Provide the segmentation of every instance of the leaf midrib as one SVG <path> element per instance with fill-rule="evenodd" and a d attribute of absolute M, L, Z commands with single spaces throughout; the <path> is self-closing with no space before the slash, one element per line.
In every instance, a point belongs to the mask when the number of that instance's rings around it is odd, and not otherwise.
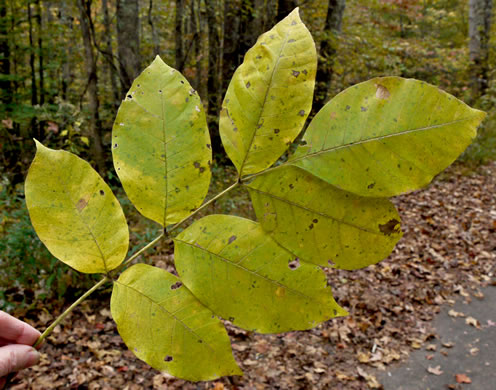
<path fill-rule="evenodd" d="M 452 121 L 441 124 L 418 128 L 385 135 L 381 136 L 373 137 L 363 140 L 352 142 L 342 145 L 340 145 L 326 149 L 322 149 L 316 152 L 306 154 L 302 156 L 289 161 L 288 160 L 288 164 L 292 164 L 299 161 L 309 158 L 315 157 L 319 155 L 334 152 L 334 151 L 358 145 L 381 140 L 393 137 L 400 136 L 407 134 L 425 131 L 452 125 L 458 123 L 466 121 L 473 120 L 474 117 L 464 118 L 457 120 Z"/>
<path fill-rule="evenodd" d="M 281 55 L 287 43 L 290 29 L 288 29 L 285 34 L 283 43 L 280 49 L 277 54 L 277 59 L 270 76 L 270 81 L 265 92 L 264 99 L 261 108 L 260 113 L 256 122 L 254 132 L 253 130 L 252 136 L 245 155 L 241 164 L 240 171 L 240 178 L 243 174 L 243 170 L 254 141 L 256 134 L 258 129 L 256 127 L 260 124 L 260 120 L 263 116 L 263 114 L 269 93 L 273 83 L 274 78 L 274 74 L 279 65 Z M 279 35 L 278 31 L 275 32 Z"/>
<path fill-rule="evenodd" d="M 175 240 L 176 241 L 183 243 L 197 250 L 201 250 L 206 252 L 212 255 L 233 266 L 237 267 L 266 281 L 277 286 L 285 288 L 290 291 L 297 295 L 299 295 L 311 301 L 320 302 L 319 300 L 314 297 L 309 296 L 305 294 L 300 291 L 294 289 L 279 282 L 266 277 L 254 271 L 248 269 L 216 253 L 212 252 L 205 248 L 197 246 L 191 243 L 181 240 L 176 237 Z"/>
<path fill-rule="evenodd" d="M 199 335 L 191 328 L 187 325 L 181 320 L 161 305 L 153 300 L 153 299 L 145 294 L 139 290 L 127 284 L 125 284 L 117 280 L 113 281 L 122 286 L 130 289 L 134 291 L 141 296 L 142 296 L 161 309 L 167 315 L 172 318 L 176 321 L 180 323 L 185 329 L 191 333 L 200 340 L 202 340 L 202 344 L 206 346 L 215 354 L 215 349 L 208 343 L 206 342 L 204 338 Z"/>
<path fill-rule="evenodd" d="M 360 226 L 351 223 L 335 217 L 326 214 L 306 207 L 299 204 L 286 199 L 264 191 L 260 190 L 249 185 L 247 185 L 248 188 L 262 194 L 288 204 L 294 207 L 300 208 L 312 213 L 328 218 L 336 222 L 344 224 L 365 232 L 372 234 L 378 235 L 382 237 L 383 235 L 382 233 L 364 228 Z"/>

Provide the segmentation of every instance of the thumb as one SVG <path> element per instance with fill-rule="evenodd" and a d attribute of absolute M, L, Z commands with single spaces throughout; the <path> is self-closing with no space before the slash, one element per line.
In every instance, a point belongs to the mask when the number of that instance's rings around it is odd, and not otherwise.
<path fill-rule="evenodd" d="M 0 377 L 6 376 L 10 373 L 18 371 L 36 364 L 39 359 L 39 353 L 35 349 L 30 346 L 17 344 L 14 344 L 0 347 Z"/>

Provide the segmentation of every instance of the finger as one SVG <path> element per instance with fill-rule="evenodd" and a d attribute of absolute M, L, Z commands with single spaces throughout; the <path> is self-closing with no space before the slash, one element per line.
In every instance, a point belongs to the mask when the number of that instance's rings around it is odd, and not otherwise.
<path fill-rule="evenodd" d="M 39 359 L 39 353 L 31 346 L 15 344 L 6 346 L 0 348 L 0 378 L 9 374 L 31 366 L 37 363 Z"/>
<path fill-rule="evenodd" d="M 17 319 L 2 311 L 0 311 L 0 328 L 2 332 L 1 338 L 12 343 L 29 345 L 33 345 L 39 337 L 41 333 L 29 325 Z"/>

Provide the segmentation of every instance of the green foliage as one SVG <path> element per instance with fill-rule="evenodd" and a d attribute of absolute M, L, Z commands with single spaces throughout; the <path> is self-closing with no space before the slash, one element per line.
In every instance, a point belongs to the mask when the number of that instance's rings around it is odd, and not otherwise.
<path fill-rule="evenodd" d="M 201 204 L 206 195 L 210 181 L 211 147 L 204 111 L 198 94 L 181 74 L 167 65 L 158 57 L 134 82 L 120 108 L 113 128 L 112 147 L 115 168 L 129 198 L 143 215 L 164 226 L 178 222 Z M 140 180 L 135 180 L 138 175 Z"/>
<path fill-rule="evenodd" d="M 236 71 L 229 85 L 223 104 L 220 120 L 220 132 L 225 149 L 241 176 L 262 171 L 273 164 L 286 150 L 300 132 L 311 109 L 315 80 L 317 61 L 315 46 L 311 35 L 305 26 L 301 21 L 297 9 L 271 30 L 262 35 L 254 46 L 247 53 L 244 61 Z"/>
<path fill-rule="evenodd" d="M 320 267 L 302 263 L 289 252 L 285 250 L 267 235 L 258 223 L 234 216 L 212 215 L 201 219 L 177 236 L 175 240 L 175 263 L 181 280 L 198 299 L 217 314 L 242 328 L 264 333 L 274 333 L 312 328 L 317 324 L 335 316 L 348 314 L 336 304 L 326 283 L 326 278 Z"/>
<path fill-rule="evenodd" d="M 372 199 L 360 197 L 341 190 L 297 168 L 290 166 L 258 177 L 248 186 L 257 217 L 264 229 L 277 243 L 290 251 L 303 260 L 320 266 L 353 269 L 364 267 L 382 260 L 390 253 L 401 236 L 400 217 L 391 202 L 385 198 Z"/>
<path fill-rule="evenodd" d="M 157 369 L 169 372 L 173 375 L 193 381 L 214 379 L 220 376 L 242 374 L 232 357 L 229 339 L 222 323 L 185 288 L 180 288 L 181 283 L 177 277 L 161 269 L 138 263 L 127 270 L 115 281 L 111 302 L 112 315 L 117 324 L 119 332 L 126 344 L 136 355 Z"/>
<path fill-rule="evenodd" d="M 86 273 L 107 273 L 121 264 L 128 250 L 129 236 L 127 224 L 119 203 L 109 187 L 87 162 L 70 153 L 63 151 L 55 151 L 45 147 L 37 142 L 37 152 L 28 174 L 25 186 L 26 200 L 32 223 L 41 240 L 55 257 L 79 271 Z"/>
<path fill-rule="evenodd" d="M 226 332 L 219 318 L 251 331 L 267 333 L 311 328 L 324 320 L 347 314 L 334 300 L 321 265 L 353 269 L 378 262 L 388 255 L 401 236 L 398 214 L 387 197 L 424 186 L 462 152 L 474 136 L 484 114 L 425 83 L 393 77 L 375 79 L 347 89 L 326 105 L 310 123 L 303 142 L 289 159 L 271 168 L 301 131 L 310 107 L 316 59 L 314 45 L 296 10 L 260 39 L 233 77 L 225 99 L 221 122 L 222 140 L 239 173 L 233 184 L 200 207 L 210 182 L 210 144 L 200 100 L 184 78 L 157 58 L 135 81 L 119 111 L 112 136 L 115 168 L 131 201 L 142 214 L 164 226 L 165 237 L 172 235 L 182 222 L 239 185 L 250 192 L 259 223 L 234 216 L 212 215 L 198 220 L 175 237 L 175 263 L 180 278 L 150 265 L 134 265 L 116 278 L 117 273 L 143 251 L 155 245 L 161 235 L 122 264 L 128 244 L 127 227 L 120 207 L 104 181 L 83 161 L 67 152 L 50 150 L 40 145 L 26 182 L 26 198 L 33 224 L 42 240 L 59 259 L 84 272 L 105 272 L 105 277 L 95 288 L 111 278 L 113 285 L 111 309 L 119 331 L 128 347 L 139 357 L 155 368 L 189 380 L 209 380 L 220 376 L 242 374 L 232 356 Z"/>
<path fill-rule="evenodd" d="M 467 147 L 476 135 L 476 128 L 486 114 L 471 108 L 457 99 L 435 87 L 419 81 L 392 77 L 385 77 L 370 80 L 348 89 L 339 94 L 318 113 L 310 124 L 303 139 L 305 145 L 298 148 L 290 160 L 292 164 L 302 168 L 336 187 L 359 195 L 380 197 L 393 196 L 425 186 L 442 170 L 451 164 Z"/>

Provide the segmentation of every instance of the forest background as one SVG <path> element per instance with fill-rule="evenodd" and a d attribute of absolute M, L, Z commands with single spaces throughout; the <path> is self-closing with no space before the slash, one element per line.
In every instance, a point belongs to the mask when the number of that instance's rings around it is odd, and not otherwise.
<path fill-rule="evenodd" d="M 70 301 L 91 283 L 92 277 L 76 275 L 69 267 L 55 260 L 39 241 L 31 226 L 24 200 L 23 185 L 27 170 L 35 152 L 33 137 L 52 148 L 68 150 L 90 161 L 116 192 L 130 221 L 132 253 L 158 234 L 159 226 L 140 217 L 123 193 L 113 167 L 110 149 L 112 124 L 119 106 L 134 78 L 158 55 L 185 75 L 201 97 L 207 113 L 214 152 L 212 193 L 216 193 L 232 180 L 234 170 L 221 145 L 218 130 L 218 116 L 222 99 L 232 75 L 260 34 L 269 29 L 297 6 L 316 43 L 319 54 L 319 67 L 313 114 L 328 100 L 347 87 L 377 76 L 393 75 L 424 80 L 489 113 L 473 146 L 461 158 L 460 163 L 471 169 L 496 158 L 496 80 L 492 0 L 224 0 L 70 0 L 0 0 L 0 309 L 28 311 L 37 307 L 57 306 Z M 214 211 L 245 216 L 253 216 L 246 193 L 236 192 L 233 197 L 216 203 Z"/>

